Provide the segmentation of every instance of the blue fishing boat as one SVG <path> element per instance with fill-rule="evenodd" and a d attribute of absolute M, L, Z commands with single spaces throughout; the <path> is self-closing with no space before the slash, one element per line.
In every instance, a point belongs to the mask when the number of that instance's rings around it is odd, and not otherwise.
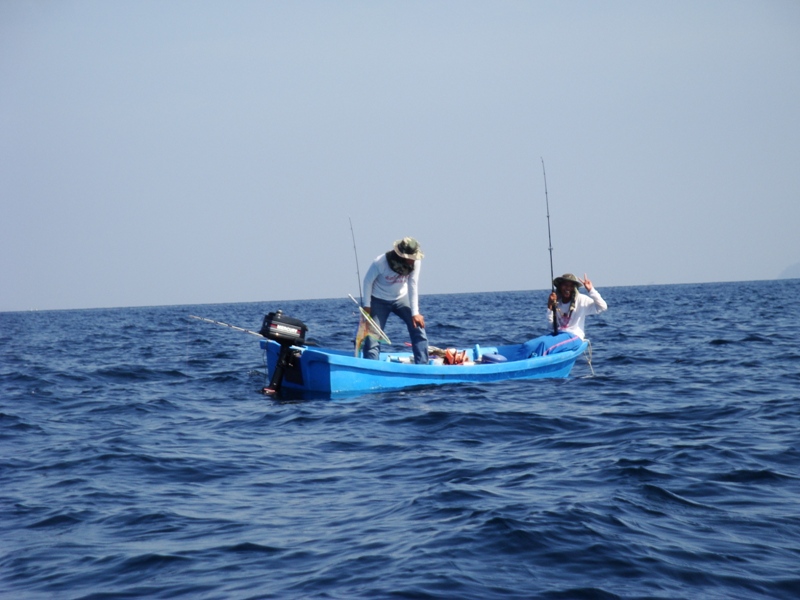
<path fill-rule="evenodd" d="M 516 379 L 567 378 L 577 358 L 587 350 L 588 342 L 568 334 L 542 336 L 520 344 L 483 347 L 479 344 L 469 348 L 432 349 L 430 364 L 413 364 L 412 352 L 382 352 L 378 360 L 367 360 L 347 351 L 305 345 L 306 329 L 302 322 L 283 316 L 279 311 L 265 316 L 260 345 L 265 353 L 269 384 L 263 391 L 268 394 L 294 392 L 319 396 L 335 396 L 388 391 L 420 386 L 462 383 L 482 383 Z"/>
<path fill-rule="evenodd" d="M 588 342 L 582 341 L 574 348 L 541 356 L 521 357 L 520 352 L 525 344 L 490 347 L 481 350 L 488 354 L 476 355 L 475 348 L 456 350 L 478 358 L 459 365 L 436 364 L 420 365 L 410 363 L 413 359 L 410 352 L 394 353 L 381 353 L 380 360 L 367 360 L 339 350 L 304 346 L 291 346 L 280 389 L 324 395 L 351 394 L 396 390 L 416 386 L 462 383 L 481 383 L 514 379 L 563 378 L 568 377 L 576 360 L 587 348 Z M 261 340 L 261 346 L 265 351 L 269 379 L 273 380 L 282 350 L 281 344 L 271 340 Z M 504 362 L 496 361 L 497 356 L 508 357 Z M 484 362 L 487 356 L 492 358 Z"/>

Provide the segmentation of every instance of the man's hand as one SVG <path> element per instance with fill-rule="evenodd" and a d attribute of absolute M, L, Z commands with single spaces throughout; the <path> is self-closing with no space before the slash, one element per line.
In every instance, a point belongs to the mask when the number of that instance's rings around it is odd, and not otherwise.
<path fill-rule="evenodd" d="M 557 300 L 557 296 L 555 292 L 552 292 L 549 297 L 548 302 L 548 309 L 551 310 L 553 309 Z"/>
<path fill-rule="evenodd" d="M 415 328 L 419 327 L 424 329 L 425 327 L 425 321 L 423 315 L 420 314 L 412 316 L 412 321 Z"/>
<path fill-rule="evenodd" d="M 581 282 L 584 286 L 585 287 L 587 292 L 591 292 L 593 288 L 593 284 L 592 283 L 588 278 L 585 272 L 584 274 L 584 279 L 581 280 Z"/>

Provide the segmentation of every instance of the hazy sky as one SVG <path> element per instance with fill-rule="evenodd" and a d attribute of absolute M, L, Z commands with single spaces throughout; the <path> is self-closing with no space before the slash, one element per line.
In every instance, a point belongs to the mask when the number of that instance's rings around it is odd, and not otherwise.
<path fill-rule="evenodd" d="M 599 290 L 609 286 L 773 279 L 800 260 L 800 6 L 797 0 L 533 1 L 110 1 L 0 0 L 0 310 L 208 303 L 359 296 L 351 218 L 361 273 L 400 236 L 417 236 L 426 254 L 420 279 L 422 294 L 549 289 L 550 269 L 542 158 L 546 166 L 555 272 L 588 273 Z"/>

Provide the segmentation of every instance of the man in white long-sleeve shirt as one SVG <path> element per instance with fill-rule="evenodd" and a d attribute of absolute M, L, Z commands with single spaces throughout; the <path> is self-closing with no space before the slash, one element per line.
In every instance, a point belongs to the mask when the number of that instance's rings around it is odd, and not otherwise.
<path fill-rule="evenodd" d="M 428 364 L 428 345 L 424 317 L 419 311 L 418 285 L 421 260 L 424 256 L 417 241 L 409 236 L 395 242 L 393 249 L 386 253 L 376 257 L 366 273 L 363 284 L 364 308 L 376 321 L 383 330 L 391 312 L 397 315 L 406 323 L 411 341 L 415 364 Z M 378 359 L 380 352 L 379 340 L 369 335 L 365 340 L 363 348 L 363 357 L 369 359 Z"/>
<path fill-rule="evenodd" d="M 581 340 L 585 339 L 584 325 L 586 316 L 603 312 L 608 308 L 605 301 L 585 274 L 583 280 L 578 279 L 575 275 L 568 273 L 560 277 L 556 277 L 553 282 L 556 290 L 551 293 L 548 300 L 548 320 L 552 325 L 554 312 L 557 316 L 558 330 L 562 332 L 572 333 L 578 336 Z M 580 294 L 579 289 L 581 285 L 585 286 L 588 296 Z"/>

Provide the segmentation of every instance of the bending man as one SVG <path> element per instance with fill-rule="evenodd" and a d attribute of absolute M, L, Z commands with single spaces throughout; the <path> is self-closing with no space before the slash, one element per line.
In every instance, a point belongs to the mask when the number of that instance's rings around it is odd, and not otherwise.
<path fill-rule="evenodd" d="M 383 330 L 390 314 L 394 313 L 405 322 L 410 336 L 415 364 L 428 364 L 428 346 L 424 317 L 419 311 L 418 285 L 421 260 L 424 256 L 417 241 L 409 236 L 395 242 L 393 249 L 377 257 L 370 266 L 364 278 L 363 287 L 364 308 Z M 364 358 L 378 360 L 380 352 L 379 340 L 367 335 L 363 349 Z"/>

